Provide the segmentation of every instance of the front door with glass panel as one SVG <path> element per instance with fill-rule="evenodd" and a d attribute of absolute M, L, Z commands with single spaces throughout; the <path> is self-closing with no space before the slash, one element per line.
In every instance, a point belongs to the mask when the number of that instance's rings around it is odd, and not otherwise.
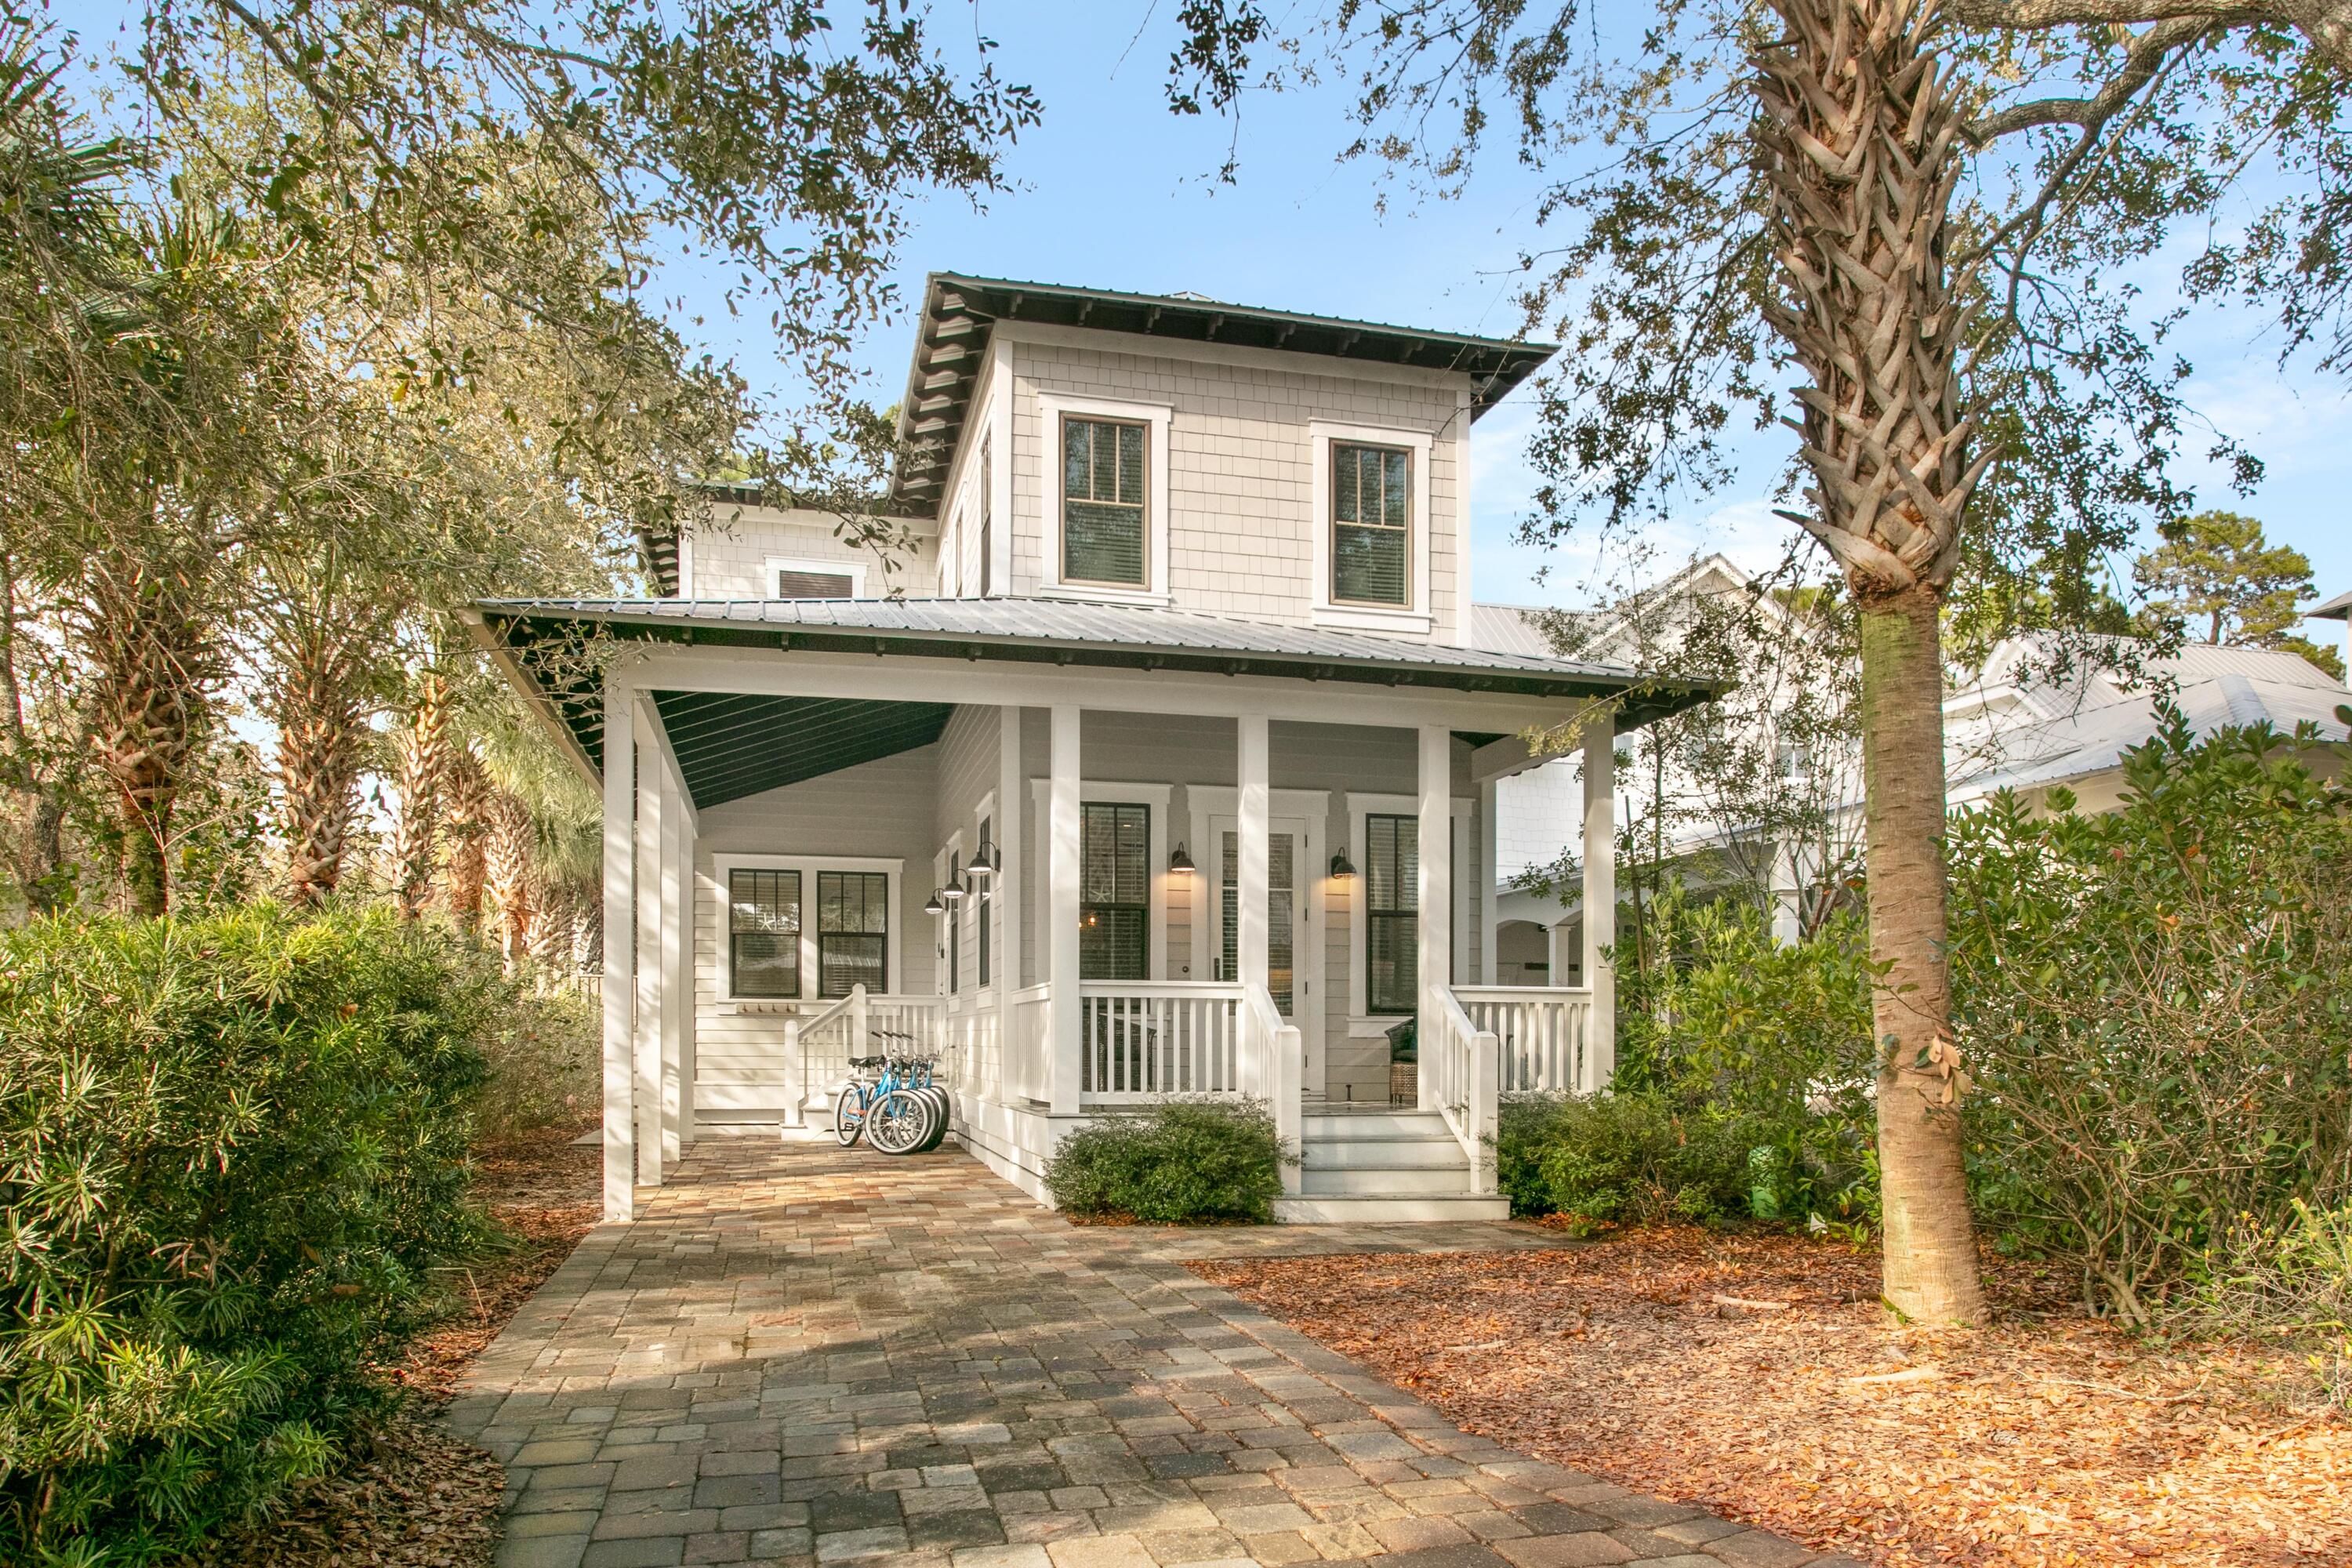
<path fill-rule="evenodd" d="M 1314 901 L 1317 837 L 1306 818 L 1275 816 L 1269 826 L 1269 991 L 1284 1020 L 1300 1028 L 1304 1051 L 1302 1083 L 1306 1095 L 1319 1099 L 1324 1091 L 1324 1046 L 1321 1025 L 1322 963 L 1319 947 L 1322 922 Z M 1210 912 L 1213 977 L 1223 982 L 1238 978 L 1239 836 L 1236 819 L 1223 816 L 1211 817 L 1215 887 Z"/>

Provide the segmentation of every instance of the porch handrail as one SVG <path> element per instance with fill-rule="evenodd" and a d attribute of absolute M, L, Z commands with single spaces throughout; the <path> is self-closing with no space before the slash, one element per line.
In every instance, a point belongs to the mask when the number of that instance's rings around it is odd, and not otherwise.
<path fill-rule="evenodd" d="M 1496 1192 L 1493 1147 L 1498 1115 L 1498 1045 L 1495 1033 L 1478 1028 L 1451 987 L 1430 987 L 1434 1016 L 1423 1030 L 1421 1049 L 1433 1079 L 1438 1110 L 1467 1156 L 1470 1173 L 1470 1194 L 1486 1196 Z"/>
<path fill-rule="evenodd" d="M 1238 983 L 1097 980 L 1079 983 L 1081 1101 L 1095 1104 L 1140 1103 L 1173 1095 L 1239 1095 L 1240 1010 L 1244 990 Z"/>
<path fill-rule="evenodd" d="M 1001 1050 L 1002 1069 L 999 1081 L 992 1089 L 993 1097 L 1006 1100 L 1022 1100 L 1050 1104 L 1053 1095 L 1052 984 L 1045 983 L 1013 991 Z"/>
<path fill-rule="evenodd" d="M 1590 987 L 1456 986 L 1454 991 L 1475 1027 L 1495 1033 L 1499 1046 L 1500 1092 L 1549 1091 L 1588 1092 L 1601 1087 L 1592 1082 L 1591 1031 L 1593 995 Z"/>
<path fill-rule="evenodd" d="M 1299 1152 L 1303 1129 L 1302 1084 L 1304 1065 L 1301 1031 L 1285 1023 L 1266 984 L 1248 982 L 1241 1004 L 1241 1052 L 1237 1065 L 1243 1093 L 1265 1100 L 1275 1118 L 1278 1138 L 1286 1151 Z M 1297 1196 L 1300 1184 L 1300 1165 L 1286 1162 L 1281 1167 L 1285 1194 Z"/>
<path fill-rule="evenodd" d="M 846 1079 L 849 1057 L 862 1053 L 856 1047 L 866 1037 L 868 997 L 863 984 L 854 984 L 848 994 L 801 1020 L 797 1032 L 801 1096 L 822 1095 L 835 1078 Z"/>

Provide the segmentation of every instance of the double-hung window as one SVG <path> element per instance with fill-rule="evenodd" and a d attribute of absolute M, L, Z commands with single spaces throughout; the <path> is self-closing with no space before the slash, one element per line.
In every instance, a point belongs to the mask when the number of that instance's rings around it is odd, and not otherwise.
<path fill-rule="evenodd" d="M 1409 1014 L 1417 1010 L 1418 964 L 1417 912 L 1418 876 L 1418 818 L 1408 816 L 1374 814 L 1365 817 L 1366 1004 L 1369 1014 Z"/>
<path fill-rule="evenodd" d="M 729 938 L 731 994 L 747 997 L 797 998 L 800 994 L 800 950 L 802 921 L 802 879 L 799 871 L 734 869 L 730 876 Z"/>
<path fill-rule="evenodd" d="M 1410 607 L 1412 602 L 1411 552 L 1412 454 L 1405 449 L 1335 441 L 1331 444 L 1330 596 L 1334 604 Z"/>
<path fill-rule="evenodd" d="M 845 997 L 860 984 L 872 994 L 887 992 L 888 876 L 878 872 L 821 871 L 817 873 L 818 917 L 816 948 L 820 998 Z"/>
<path fill-rule="evenodd" d="M 1139 980 L 1149 978 L 1150 878 L 1150 806 L 1139 805 L 1088 802 L 1082 805 L 1080 977 L 1084 979 Z"/>
<path fill-rule="evenodd" d="M 1139 589 L 1149 587 L 1146 490 L 1147 426 L 1138 423 L 1065 416 L 1062 424 L 1063 472 L 1061 579 L 1066 583 Z"/>
<path fill-rule="evenodd" d="M 961 992 L 961 920 L 964 900 L 958 898 L 947 901 L 945 942 L 949 994 L 955 994 Z M 947 886 L 953 888 L 961 876 L 961 856 L 960 852 L 950 854 Z"/>

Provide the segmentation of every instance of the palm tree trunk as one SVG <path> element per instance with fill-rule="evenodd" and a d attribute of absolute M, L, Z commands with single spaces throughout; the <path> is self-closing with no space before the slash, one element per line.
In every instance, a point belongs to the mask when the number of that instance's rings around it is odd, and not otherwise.
<path fill-rule="evenodd" d="M 460 748 L 452 752 L 446 781 L 446 832 L 450 843 L 446 873 L 445 903 L 460 930 L 470 935 L 479 933 L 487 868 L 486 845 L 490 796 L 488 781 L 478 758 L 470 750 Z"/>
<path fill-rule="evenodd" d="M 531 848 L 535 838 L 535 825 L 523 803 L 501 789 L 493 795 L 485 845 L 487 900 L 498 921 L 499 942 L 509 973 L 519 968 L 530 948 L 534 912 Z"/>
<path fill-rule="evenodd" d="M 278 756 L 288 896 L 296 905 L 320 905 L 331 896 L 340 882 L 359 800 L 358 784 L 369 733 L 364 721 L 370 700 L 365 665 L 369 652 L 330 616 L 305 616 L 278 635 L 268 706 L 279 729 Z"/>
<path fill-rule="evenodd" d="M 397 743 L 394 783 L 400 804 L 391 851 L 394 904 L 404 921 L 418 920 L 429 897 L 436 844 L 440 836 L 445 776 L 451 763 L 447 732 L 448 685 L 437 672 L 427 671 L 420 680 L 416 700 Z"/>
<path fill-rule="evenodd" d="M 131 911 L 149 918 L 167 914 L 172 900 L 171 828 L 173 805 L 188 778 L 197 740 L 223 661 L 214 637 L 202 581 L 210 563 L 188 570 L 171 563 L 93 559 L 74 618 L 85 667 L 93 754 L 114 788 L 122 838 L 122 880 Z"/>
<path fill-rule="evenodd" d="M 1984 1308 L 1963 1173 L 1958 1100 L 1967 1085 L 1950 1036 L 1942 840 L 1945 805 L 1938 613 L 1958 561 L 1965 505 L 1991 453 L 1969 460 L 1970 421 L 1958 416 L 1960 350 L 1971 328 L 1944 261 L 1945 227 L 1958 175 L 1958 105 L 1937 65 L 1935 0 L 1773 0 L 1788 36 L 1759 51 L 1759 138 L 1773 205 L 1769 226 L 1782 290 L 1766 313 L 1812 384 L 1796 391 L 1812 512 L 1788 514 L 1812 531 L 1843 567 L 1862 614 L 1868 900 L 1874 957 L 1890 967 L 1873 1005 L 1880 1047 L 1878 1112 L 1884 1215 L 1884 1297 L 1895 1312 L 1933 1322 L 1979 1322 Z"/>

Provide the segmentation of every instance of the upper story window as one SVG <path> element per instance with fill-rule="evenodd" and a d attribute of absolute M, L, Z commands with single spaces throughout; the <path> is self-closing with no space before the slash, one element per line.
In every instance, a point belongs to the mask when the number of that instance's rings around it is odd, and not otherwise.
<path fill-rule="evenodd" d="M 862 563 L 768 555 L 764 562 L 764 571 L 772 596 L 778 599 L 826 599 L 863 597 L 865 570 Z"/>
<path fill-rule="evenodd" d="M 1412 453 L 1403 449 L 1335 441 L 1330 446 L 1332 468 L 1330 530 L 1331 600 L 1336 604 L 1407 606 L 1412 603 Z"/>
<path fill-rule="evenodd" d="M 1139 423 L 1066 416 L 1063 419 L 1062 581 L 1074 584 L 1094 584 L 1138 589 L 1149 587 L 1146 492 L 1147 426 Z"/>

